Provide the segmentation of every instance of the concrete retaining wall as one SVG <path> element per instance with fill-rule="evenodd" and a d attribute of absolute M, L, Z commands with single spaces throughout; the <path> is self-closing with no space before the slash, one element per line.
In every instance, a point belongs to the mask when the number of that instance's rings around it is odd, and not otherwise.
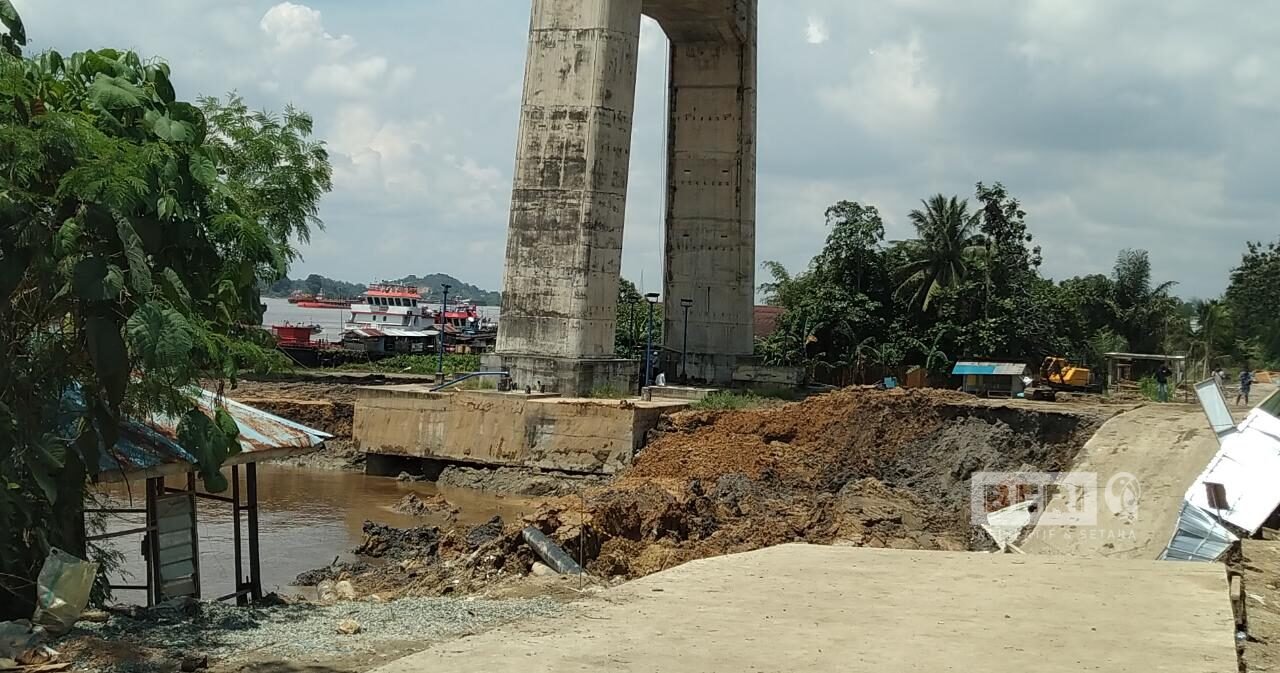
<path fill-rule="evenodd" d="M 663 414 L 684 408 L 686 404 L 670 401 L 643 402 L 616 400 L 569 399 L 559 397 L 478 391 L 432 393 L 424 386 L 390 386 L 359 389 L 356 400 L 353 437 L 357 447 L 365 453 L 423 458 L 498 466 L 514 466 L 575 472 L 611 474 L 629 465 L 633 456 Z"/>

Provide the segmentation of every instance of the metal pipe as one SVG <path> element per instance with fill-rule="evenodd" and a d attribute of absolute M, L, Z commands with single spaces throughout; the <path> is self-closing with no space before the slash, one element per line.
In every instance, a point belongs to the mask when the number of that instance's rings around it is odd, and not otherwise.
<path fill-rule="evenodd" d="M 536 528 L 529 526 L 522 530 L 522 537 L 542 560 L 559 574 L 570 574 L 579 575 L 583 574 L 583 568 L 557 544 Z"/>
<path fill-rule="evenodd" d="M 192 550 L 192 557 L 195 597 L 198 601 L 202 594 L 202 580 L 200 558 L 197 497 L 198 493 L 195 472 L 187 472 L 187 490 L 189 494 L 191 508 L 190 515 Z"/>
<path fill-rule="evenodd" d="M 465 375 L 452 381 L 447 382 L 430 389 L 429 392 L 436 392 L 455 385 L 472 378 L 488 376 L 496 376 L 502 378 L 509 377 L 509 372 L 474 372 Z"/>
<path fill-rule="evenodd" d="M 442 284 L 443 291 L 442 306 L 440 315 L 438 341 L 438 370 L 439 382 L 443 384 L 444 370 L 444 332 L 445 322 L 447 318 L 447 305 L 448 293 L 451 288 L 451 284 Z"/>
<path fill-rule="evenodd" d="M 155 526 L 143 526 L 124 530 L 87 536 L 86 540 L 90 542 L 143 533 L 149 533 L 155 530 Z"/>
<path fill-rule="evenodd" d="M 241 532 L 241 516 L 240 479 L 238 466 L 232 466 L 231 471 L 232 476 L 233 550 L 234 586 L 239 592 L 247 585 L 243 573 L 243 563 L 242 559 L 243 551 Z"/>
<path fill-rule="evenodd" d="M 250 589 L 254 600 L 260 600 L 262 596 L 262 589 L 259 544 L 258 501 L 256 463 L 251 462 L 246 465 L 246 480 L 248 503 L 248 529 L 249 541 Z"/>
<path fill-rule="evenodd" d="M 651 386 L 653 381 L 652 375 L 653 365 L 653 334 L 654 312 L 657 295 L 651 294 L 646 296 L 649 302 L 647 343 L 645 353 L 645 386 Z"/>
<path fill-rule="evenodd" d="M 688 322 L 689 311 L 693 304 L 693 300 L 686 298 L 681 300 L 681 305 L 684 310 L 683 339 L 681 361 L 681 380 L 683 384 L 688 382 L 687 370 Z"/>

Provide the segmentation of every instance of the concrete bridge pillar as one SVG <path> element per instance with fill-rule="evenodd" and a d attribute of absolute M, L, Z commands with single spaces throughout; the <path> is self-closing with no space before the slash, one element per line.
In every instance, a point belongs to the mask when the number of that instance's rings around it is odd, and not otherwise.
<path fill-rule="evenodd" d="M 664 284 L 667 352 L 679 354 L 684 334 L 682 298 L 693 299 L 688 328 L 691 372 L 696 377 L 723 383 L 731 377 L 734 358 L 751 353 L 754 272 L 755 0 L 534 0 L 508 239 L 503 303 L 499 326 L 498 355 L 518 386 L 542 384 L 564 394 L 583 394 L 605 386 L 627 391 L 636 384 L 637 364 L 614 357 L 615 318 L 629 162 L 641 12 L 656 18 L 671 39 L 670 122 Z"/>

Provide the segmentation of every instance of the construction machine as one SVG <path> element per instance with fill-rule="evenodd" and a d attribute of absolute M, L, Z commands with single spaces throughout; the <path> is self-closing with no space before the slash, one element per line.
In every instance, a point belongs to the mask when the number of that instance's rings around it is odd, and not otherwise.
<path fill-rule="evenodd" d="M 1101 392 L 1101 386 L 1090 369 L 1071 364 L 1066 358 L 1051 356 L 1045 358 L 1039 373 L 1039 377 L 1025 393 L 1028 398 L 1055 401 L 1057 392 L 1071 392 L 1094 393 Z"/>

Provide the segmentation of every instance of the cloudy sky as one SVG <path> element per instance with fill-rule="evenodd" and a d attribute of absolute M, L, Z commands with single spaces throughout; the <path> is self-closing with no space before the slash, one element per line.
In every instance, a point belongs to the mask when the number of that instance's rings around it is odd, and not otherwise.
<path fill-rule="evenodd" d="M 1108 271 L 1120 247 L 1148 248 L 1159 278 L 1177 280 L 1185 296 L 1220 293 L 1247 239 L 1276 239 L 1280 192 L 1274 186 L 1280 154 L 1280 42 L 1274 38 L 1280 7 L 1256 0 L 1232 3 L 1230 10 L 1201 0 L 876 0 L 761 0 L 758 255 L 800 269 L 823 243 L 825 206 L 844 198 L 879 206 L 895 239 L 909 235 L 905 214 L 929 193 L 971 195 L 975 181 L 1002 181 L 1023 201 L 1052 277 Z M 358 282 L 438 271 L 496 290 L 500 283 L 530 0 L 129 0 L 15 0 L 37 49 L 131 48 L 169 61 L 182 97 L 238 91 L 255 107 L 278 109 L 290 101 L 311 112 L 332 152 L 336 188 L 321 205 L 327 228 L 306 250 L 295 274 L 315 272 Z M 665 38 L 647 20 L 644 28 L 623 273 L 655 290 L 660 277 L 661 145 Z"/>

